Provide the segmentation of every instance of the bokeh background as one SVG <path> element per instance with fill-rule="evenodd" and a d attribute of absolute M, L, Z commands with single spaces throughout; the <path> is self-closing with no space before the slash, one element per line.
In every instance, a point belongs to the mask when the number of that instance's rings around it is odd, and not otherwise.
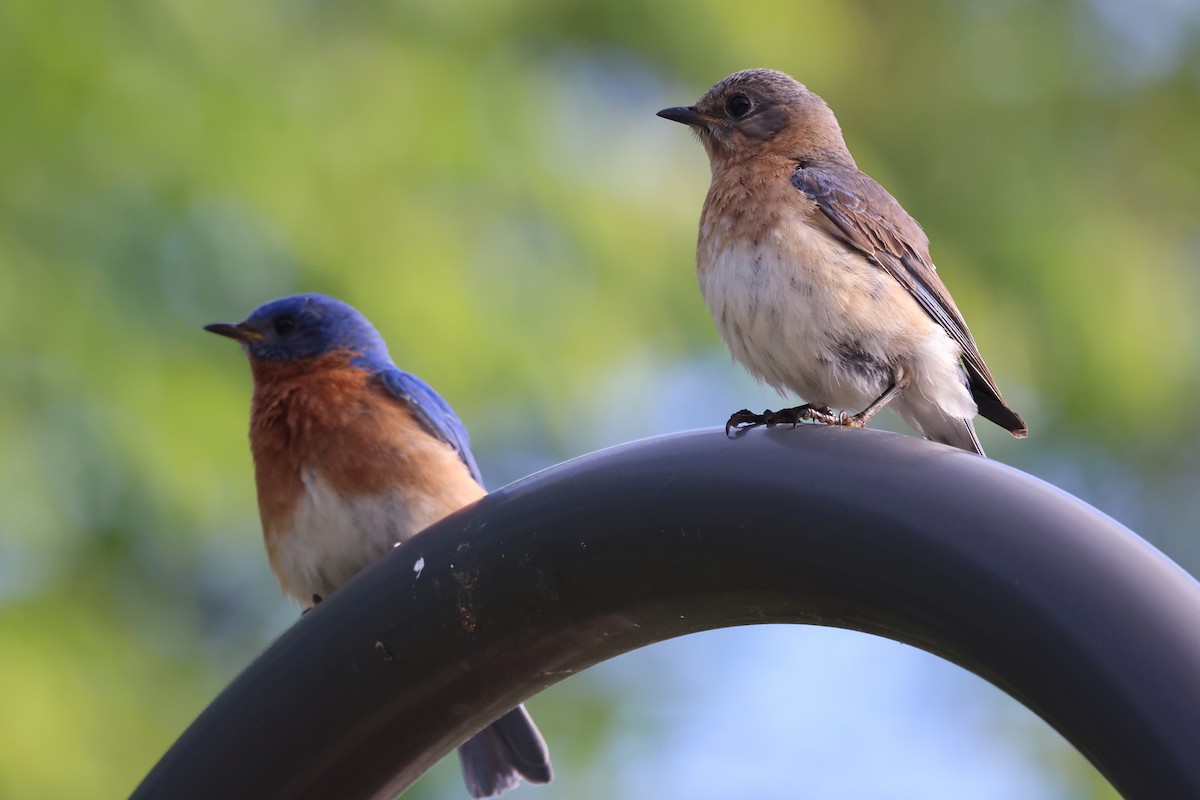
<path fill-rule="evenodd" d="M 240 317 L 262 301 L 297 290 L 330 292 L 360 307 L 384 333 L 397 363 L 432 382 L 464 417 L 492 488 L 572 456 L 639 437 L 722 423 L 732 409 L 780 404 L 729 360 L 701 301 L 693 273 L 694 232 L 709 173 L 703 151 L 684 128 L 655 118 L 657 108 L 688 103 L 732 70 L 763 65 L 791 72 L 832 103 L 857 159 L 925 225 L 939 265 L 1008 398 L 1032 425 L 1025 443 L 981 425 L 990 455 L 1070 490 L 1129 525 L 1194 573 L 1200 570 L 1200 377 L 1200 6 L 1188 0 L 1000 0 L 877 2 L 434 0 L 165 0 L 124 3 L 8 0 L 0 5 L 0 766 L 0 798 L 118 797 L 127 793 L 214 695 L 297 616 L 275 587 L 261 548 L 246 435 L 250 378 L 240 353 L 199 326 Z M 552 745 L 559 778 L 550 788 L 520 790 L 525 798 L 1107 798 L 1113 791 L 1055 732 L 984 681 L 912 648 L 850 632 L 782 626 L 711 632 L 630 654 L 558 685 L 529 703 Z M 414 786 L 413 798 L 464 797 L 453 759 Z"/>

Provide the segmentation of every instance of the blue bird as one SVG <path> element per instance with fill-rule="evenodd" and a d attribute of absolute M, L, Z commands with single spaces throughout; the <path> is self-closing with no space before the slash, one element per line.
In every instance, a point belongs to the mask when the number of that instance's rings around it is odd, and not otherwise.
<path fill-rule="evenodd" d="M 364 567 L 426 527 L 487 494 L 464 426 L 450 406 L 424 381 L 394 366 L 381 336 L 360 312 L 340 301 L 317 293 L 289 296 L 261 306 L 242 322 L 209 324 L 205 330 L 239 341 L 249 359 L 254 381 L 250 431 L 262 528 L 270 565 L 284 592 L 308 609 Z M 522 778 L 531 783 L 549 783 L 553 774 L 545 742 L 523 705 L 517 707 L 459 748 L 466 788 L 474 798 L 493 797 L 517 786 Z"/>

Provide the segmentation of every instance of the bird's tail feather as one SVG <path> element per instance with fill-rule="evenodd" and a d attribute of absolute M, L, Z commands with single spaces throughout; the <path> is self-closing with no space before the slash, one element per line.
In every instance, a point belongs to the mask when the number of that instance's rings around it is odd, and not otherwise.
<path fill-rule="evenodd" d="M 985 375 L 972 365 L 968 364 L 967 373 L 970 391 L 978 407 L 978 414 L 1008 431 L 1017 438 L 1025 438 L 1028 433 L 1027 425 L 1019 415 L 1008 407 L 996 388 L 990 375 Z"/>
<path fill-rule="evenodd" d="M 905 392 L 895 399 L 892 405 L 893 409 L 907 422 L 928 439 L 981 455 L 985 455 L 975 430 L 971 417 L 961 416 L 947 412 L 941 407 L 925 399 L 922 395 Z M 974 410 L 968 406 L 962 412 L 969 413 Z"/>
<path fill-rule="evenodd" d="M 968 419 L 944 417 L 936 424 L 932 424 L 927 420 L 923 420 L 922 431 L 930 440 L 939 442 L 983 456 L 986 455 L 980 443 L 972 421 Z"/>
<path fill-rule="evenodd" d="M 472 798 L 494 797 L 518 786 L 522 779 L 535 784 L 549 783 L 553 774 L 545 741 L 524 706 L 518 706 L 458 748 L 465 783 Z"/>

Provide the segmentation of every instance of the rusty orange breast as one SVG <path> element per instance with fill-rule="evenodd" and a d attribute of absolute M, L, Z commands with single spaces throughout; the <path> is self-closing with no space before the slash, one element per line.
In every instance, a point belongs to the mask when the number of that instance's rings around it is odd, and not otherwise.
<path fill-rule="evenodd" d="M 452 447 L 425 432 L 404 402 L 394 397 L 366 370 L 351 365 L 352 353 L 336 352 L 302 362 L 282 363 L 261 362 L 253 365 L 255 382 L 250 437 L 256 472 L 259 505 L 268 552 L 273 555 L 305 490 L 305 474 L 316 477 L 346 500 L 398 492 L 418 513 L 413 519 L 423 527 L 485 494 Z"/>

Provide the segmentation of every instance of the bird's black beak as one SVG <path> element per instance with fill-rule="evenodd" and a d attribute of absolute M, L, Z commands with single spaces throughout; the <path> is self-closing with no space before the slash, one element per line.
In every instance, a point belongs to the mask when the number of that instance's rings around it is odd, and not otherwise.
<path fill-rule="evenodd" d="M 263 338 L 263 335 L 251 329 L 242 323 L 216 323 L 204 326 L 204 330 L 233 339 L 242 343 L 247 343 L 254 340 L 259 340 Z"/>
<path fill-rule="evenodd" d="M 700 114 L 694 106 L 676 107 L 664 109 L 657 112 L 657 116 L 694 127 L 706 127 L 710 120 L 704 115 Z"/>

